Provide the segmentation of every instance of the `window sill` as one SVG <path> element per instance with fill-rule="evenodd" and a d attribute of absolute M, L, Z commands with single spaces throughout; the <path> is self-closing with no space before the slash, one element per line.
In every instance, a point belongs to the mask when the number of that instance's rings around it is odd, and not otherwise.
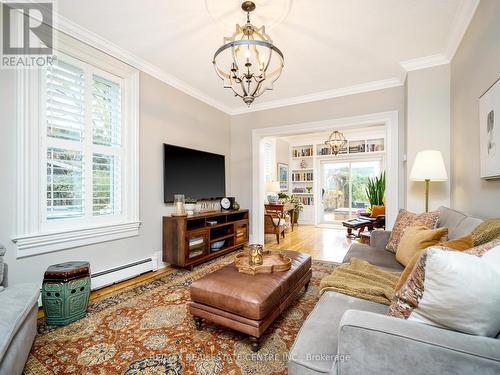
<path fill-rule="evenodd" d="M 12 239 L 17 248 L 17 258 L 29 257 L 62 250 L 120 239 L 130 237 L 137 236 L 139 233 L 140 222 L 127 222 L 125 223 L 113 224 L 87 228 L 57 232 L 43 233 L 33 235 L 21 236 Z"/>

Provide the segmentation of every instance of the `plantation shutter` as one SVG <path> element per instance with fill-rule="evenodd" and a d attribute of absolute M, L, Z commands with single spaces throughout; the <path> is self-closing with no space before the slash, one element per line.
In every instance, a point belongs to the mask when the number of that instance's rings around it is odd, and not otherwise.
<path fill-rule="evenodd" d="M 263 149 L 264 157 L 264 166 L 265 182 L 271 182 L 273 179 L 274 157 L 274 144 L 273 140 L 269 139 L 266 139 L 263 146 L 264 150 Z"/>
<path fill-rule="evenodd" d="M 46 96 L 47 148 L 47 219 L 56 219 L 83 216 L 85 207 L 84 196 L 84 174 L 83 153 L 77 149 L 84 137 L 85 121 L 85 77 L 82 69 L 62 61 L 58 61 L 47 69 L 46 78 Z"/>
<path fill-rule="evenodd" d="M 97 75 L 93 75 L 92 110 L 92 121 L 93 143 L 99 145 L 107 146 L 111 147 L 120 146 L 121 142 L 121 89 L 119 85 Z M 121 210 L 121 165 L 119 156 L 100 153 L 94 153 L 92 162 L 93 164 L 93 215 L 106 215 L 119 213 Z"/>
<path fill-rule="evenodd" d="M 122 204 L 122 97 L 121 86 L 117 83 L 93 73 L 91 68 L 76 66 L 79 62 L 71 64 L 59 58 L 56 63 L 47 68 L 46 84 L 47 162 L 47 202 L 46 216 L 48 220 L 121 214 Z"/>

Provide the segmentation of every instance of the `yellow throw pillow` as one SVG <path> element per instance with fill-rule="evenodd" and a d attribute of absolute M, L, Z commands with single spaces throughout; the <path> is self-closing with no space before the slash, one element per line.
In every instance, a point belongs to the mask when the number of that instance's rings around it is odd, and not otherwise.
<path fill-rule="evenodd" d="M 372 218 L 376 218 L 380 215 L 385 215 L 385 206 L 383 205 L 373 205 L 371 209 L 371 213 L 370 217 Z"/>
<path fill-rule="evenodd" d="M 406 229 L 398 245 L 396 252 L 396 260 L 405 267 L 408 264 L 415 254 L 430 246 L 434 246 L 442 242 L 443 238 L 447 239 L 448 232 L 448 228 L 428 229 L 427 227 L 419 225 L 421 226 L 412 226 Z"/>
<path fill-rule="evenodd" d="M 439 244 L 439 246 L 443 246 L 453 250 L 462 251 L 470 249 L 473 247 L 473 239 L 470 234 L 463 237 L 452 240 L 447 241 Z M 397 291 L 403 286 L 418 260 L 425 248 L 415 254 L 412 258 L 408 263 L 405 268 L 401 274 L 395 289 Z"/>

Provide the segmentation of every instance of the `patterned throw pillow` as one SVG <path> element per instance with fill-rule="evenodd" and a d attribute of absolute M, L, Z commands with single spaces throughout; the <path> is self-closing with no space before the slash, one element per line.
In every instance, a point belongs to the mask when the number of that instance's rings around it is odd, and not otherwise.
<path fill-rule="evenodd" d="M 439 212 L 432 212 L 417 214 L 410 212 L 402 208 L 399 212 L 388 243 L 386 247 L 387 250 L 396 253 L 399 243 L 404 234 L 405 231 L 408 227 L 418 225 L 422 225 L 430 229 L 435 229 L 439 220 Z"/>
<path fill-rule="evenodd" d="M 436 246 L 425 250 L 420 257 L 406 281 L 400 289 L 396 293 L 393 301 L 389 308 L 388 314 L 392 316 L 404 319 L 408 319 L 412 312 L 418 305 L 424 293 L 425 270 L 427 255 L 429 249 L 440 249 L 448 251 L 455 251 L 452 249 L 440 246 Z M 496 240 L 462 252 L 480 257 L 490 250 L 500 245 L 500 240 Z"/>

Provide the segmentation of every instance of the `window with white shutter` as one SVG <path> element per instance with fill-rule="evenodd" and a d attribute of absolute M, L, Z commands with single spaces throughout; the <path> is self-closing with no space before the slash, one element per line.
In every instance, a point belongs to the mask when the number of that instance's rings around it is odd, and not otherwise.
<path fill-rule="evenodd" d="M 19 70 L 17 74 L 19 93 L 19 132 L 18 185 L 16 234 L 13 238 L 21 257 L 137 235 L 139 226 L 138 189 L 138 71 L 131 67 L 67 36 L 60 35 L 56 61 L 48 68 Z"/>
<path fill-rule="evenodd" d="M 265 138 L 263 141 L 264 168 L 265 182 L 270 182 L 276 180 L 275 167 L 275 138 Z"/>
<path fill-rule="evenodd" d="M 57 221 L 80 217 L 91 223 L 93 217 L 121 215 L 121 197 L 122 177 L 121 172 L 122 96 L 120 78 L 105 78 L 96 73 L 96 68 L 71 58 L 62 56 L 57 62 L 46 70 L 46 89 L 47 155 L 47 192 L 46 221 Z"/>

